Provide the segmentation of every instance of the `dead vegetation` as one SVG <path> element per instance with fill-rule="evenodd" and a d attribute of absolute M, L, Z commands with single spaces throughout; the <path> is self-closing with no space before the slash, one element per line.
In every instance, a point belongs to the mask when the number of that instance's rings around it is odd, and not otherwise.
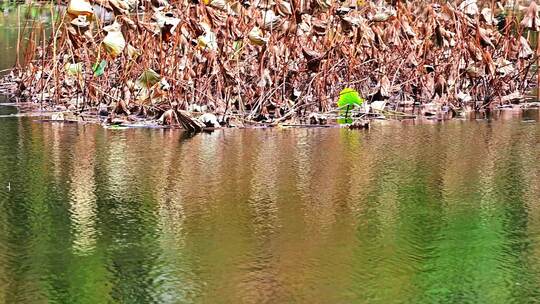
<path fill-rule="evenodd" d="M 45 38 L 43 26 L 31 33 L 24 63 L 4 79 L 4 84 L 11 84 L 15 95 L 21 99 L 39 104 L 60 106 L 77 113 L 93 112 L 114 119 L 159 118 L 163 124 L 179 124 L 189 129 L 223 125 L 274 124 L 307 119 L 311 113 L 335 113 L 338 94 L 345 87 L 355 88 L 374 106 L 371 111 L 398 113 L 416 107 L 427 115 L 445 112 L 455 115 L 462 111 L 489 110 L 501 105 L 519 102 L 535 83 L 533 77 L 537 56 L 529 43 L 540 25 L 538 8 L 534 0 L 528 7 L 508 7 L 508 3 L 491 1 L 392 1 L 268 0 L 205 0 L 200 1 L 132 0 L 71 0 L 59 14 L 49 36 Z M 204 122 L 190 116 L 196 112 L 216 114 L 217 120 L 207 116 Z M 359 111 L 369 111 L 369 105 Z"/>

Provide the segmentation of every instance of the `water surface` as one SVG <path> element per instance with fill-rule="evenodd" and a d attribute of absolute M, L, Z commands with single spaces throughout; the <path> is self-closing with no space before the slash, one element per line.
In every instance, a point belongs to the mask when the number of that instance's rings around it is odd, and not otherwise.
<path fill-rule="evenodd" d="M 41 45 L 40 29 L 44 28 L 48 29 L 51 21 L 51 6 L 43 4 L 34 4 L 22 5 L 18 4 L 19 1 L 0 1 L 0 75 L 3 75 L 7 69 L 10 69 L 18 63 L 24 65 L 24 57 L 27 44 L 30 39 L 30 32 L 34 31 L 36 35 L 32 37 L 34 43 Z M 19 37 L 22 37 L 20 45 L 17 42 Z M 19 47 L 19 56 L 17 56 L 17 47 Z M 53 12 L 58 10 L 52 9 Z"/>
<path fill-rule="evenodd" d="M 159 130 L 107 130 L 98 126 L 42 123 L 23 118 L 0 118 L 0 301 L 6 303 L 534 303 L 540 296 L 540 123 L 517 120 L 504 121 L 451 122 L 445 124 L 410 126 L 398 125 L 376 126 L 368 132 L 333 129 L 253 130 L 224 130 L 192 137 L 181 131 Z"/>

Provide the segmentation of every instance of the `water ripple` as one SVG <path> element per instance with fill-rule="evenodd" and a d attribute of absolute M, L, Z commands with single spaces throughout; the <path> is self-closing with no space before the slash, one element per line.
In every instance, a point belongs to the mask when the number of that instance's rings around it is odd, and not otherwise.
<path fill-rule="evenodd" d="M 482 122 L 410 126 L 375 124 L 371 131 L 353 131 L 341 129 L 255 130 L 224 130 L 192 137 L 175 130 L 137 130 L 111 131 L 92 126 L 69 127 L 34 123 L 26 119 L 0 120 L 4 141 L 0 143 L 0 182 L 10 181 L 13 189 L 0 188 L 0 299 L 10 303 L 38 301 L 46 302 L 213 303 L 441 303 L 525 303 L 540 298 L 540 244 L 538 126 L 533 124 Z"/>

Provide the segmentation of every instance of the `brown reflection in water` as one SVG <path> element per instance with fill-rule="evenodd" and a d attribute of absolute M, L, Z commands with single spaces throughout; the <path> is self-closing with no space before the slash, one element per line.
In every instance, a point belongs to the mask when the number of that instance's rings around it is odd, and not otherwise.
<path fill-rule="evenodd" d="M 73 233 L 73 246 L 75 253 L 83 255 L 89 254 L 94 250 L 96 239 L 96 229 L 95 225 L 96 215 L 96 208 L 95 179 L 94 174 L 95 166 L 96 144 L 95 140 L 96 134 L 96 128 L 83 126 L 78 128 L 77 139 L 70 147 L 72 155 L 71 159 L 72 163 L 72 170 L 70 174 L 71 179 L 70 188 L 70 210 Z"/>

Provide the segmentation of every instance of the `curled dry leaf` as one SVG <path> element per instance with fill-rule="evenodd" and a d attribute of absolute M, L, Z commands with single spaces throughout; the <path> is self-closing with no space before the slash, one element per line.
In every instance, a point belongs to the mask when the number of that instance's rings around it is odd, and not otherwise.
<path fill-rule="evenodd" d="M 169 41 L 176 30 L 180 22 L 180 19 L 175 17 L 172 13 L 165 13 L 165 14 L 159 11 L 157 11 L 154 15 L 154 19 L 159 27 L 163 38 L 165 41 Z"/>
<path fill-rule="evenodd" d="M 213 8 L 226 12 L 229 11 L 230 8 L 228 4 L 225 0 L 211 0 L 209 4 L 208 5 Z"/>
<path fill-rule="evenodd" d="M 127 1 L 123 0 L 108 0 L 108 1 L 110 5 L 114 10 L 120 14 L 124 14 L 125 15 L 129 14 L 130 8 L 131 8 L 129 3 Z"/>
<path fill-rule="evenodd" d="M 331 0 L 315 0 L 315 1 L 321 10 L 325 11 L 328 10 L 331 6 L 332 5 Z"/>
<path fill-rule="evenodd" d="M 323 60 L 324 58 L 324 54 L 308 48 L 304 46 L 302 46 L 302 52 L 307 61 L 307 65 L 310 71 L 315 72 L 319 70 L 322 58 Z"/>
<path fill-rule="evenodd" d="M 292 10 L 291 5 L 289 2 L 285 1 L 279 1 L 277 4 L 276 9 L 280 15 L 285 16 L 291 15 L 292 14 Z"/>
<path fill-rule="evenodd" d="M 514 72 L 515 69 L 514 68 L 513 64 L 509 61 L 501 57 L 497 59 L 496 63 L 495 61 L 496 67 L 496 72 L 503 76 L 506 76 Z"/>
<path fill-rule="evenodd" d="M 121 31 L 121 26 L 117 21 L 111 25 L 104 27 L 103 30 L 107 32 L 107 34 L 103 41 L 103 45 L 108 53 L 115 57 L 122 53 L 126 45 L 126 42 L 123 35 Z"/>
<path fill-rule="evenodd" d="M 262 28 L 266 29 L 271 31 L 277 27 L 281 19 L 280 17 L 275 14 L 273 10 L 268 10 L 264 12 L 262 17 L 261 18 L 261 24 Z"/>
<path fill-rule="evenodd" d="M 459 5 L 459 9 L 464 13 L 468 15 L 478 15 L 479 13 L 479 9 L 477 4 L 477 0 L 465 0 Z"/>
<path fill-rule="evenodd" d="M 141 52 L 136 48 L 130 44 L 128 44 L 127 47 L 127 52 L 129 59 L 134 60 L 138 58 L 141 54 Z"/>
<path fill-rule="evenodd" d="M 132 19 L 125 15 L 121 15 L 117 17 L 117 20 L 121 22 L 121 23 L 129 28 L 129 30 L 133 30 L 133 31 L 137 30 L 137 26 L 135 22 Z"/>
<path fill-rule="evenodd" d="M 402 20 L 401 23 L 402 26 L 401 27 L 402 30 L 405 35 L 410 38 L 416 37 L 416 34 L 410 25 L 407 20 Z"/>
<path fill-rule="evenodd" d="M 80 75 L 83 71 L 83 63 L 79 62 L 80 63 L 66 63 L 65 66 L 65 70 L 68 75 L 73 76 Z"/>
<path fill-rule="evenodd" d="M 482 51 L 480 47 L 473 41 L 469 41 L 468 46 L 469 53 L 471 57 L 471 58 L 477 61 L 481 61 L 483 57 L 482 56 Z"/>
<path fill-rule="evenodd" d="M 371 21 L 376 22 L 385 22 L 389 20 L 394 18 L 396 16 L 396 12 L 394 9 L 390 8 L 384 8 L 377 11 L 377 12 L 371 19 Z"/>
<path fill-rule="evenodd" d="M 262 31 L 257 27 L 253 27 L 251 31 L 249 32 L 248 37 L 251 43 L 255 44 L 253 45 L 263 46 L 267 44 L 268 42 L 268 38 L 263 37 Z"/>
<path fill-rule="evenodd" d="M 216 35 L 208 24 L 203 22 L 202 24 L 201 22 L 201 27 L 203 28 L 204 34 L 198 37 L 197 41 L 199 46 L 204 49 L 214 51 L 218 49 L 217 39 Z"/>
<path fill-rule="evenodd" d="M 319 20 L 317 20 L 312 23 L 313 34 L 319 35 L 322 36 L 326 34 L 327 27 L 327 23 L 325 21 Z"/>
<path fill-rule="evenodd" d="M 482 42 L 487 45 L 493 48 L 495 47 L 492 42 L 490 37 L 489 36 L 490 32 L 487 30 L 483 28 L 479 27 L 478 30 L 478 32 Z"/>
<path fill-rule="evenodd" d="M 528 29 L 531 29 L 537 31 L 540 29 L 540 20 L 538 7 L 536 3 L 536 1 L 531 1 L 531 2 L 528 8 L 526 9 L 525 14 L 521 23 L 522 26 Z"/>
<path fill-rule="evenodd" d="M 519 58 L 527 59 L 532 57 L 534 53 L 529 43 L 526 38 L 521 36 L 520 39 L 520 43 Z"/>
<path fill-rule="evenodd" d="M 254 3 L 256 7 L 265 10 L 267 10 L 273 7 L 275 4 L 274 0 L 255 0 Z"/>
<path fill-rule="evenodd" d="M 80 15 L 91 16 L 94 14 L 93 8 L 89 1 L 87 0 L 70 0 L 69 4 L 68 5 L 67 12 L 71 15 L 76 17 Z"/>
<path fill-rule="evenodd" d="M 491 9 L 486 7 L 481 10 L 481 15 L 483 19 L 486 23 L 488 25 L 497 25 L 498 22 L 497 19 L 495 19 Z"/>
<path fill-rule="evenodd" d="M 76 17 L 78 18 L 73 19 L 70 23 L 75 27 L 79 29 L 86 29 L 89 27 L 90 23 L 87 19 L 87 16 L 85 15 L 80 15 Z"/>
<path fill-rule="evenodd" d="M 461 91 L 459 91 L 457 95 L 456 93 L 456 99 L 464 103 L 468 103 L 472 101 L 473 100 L 470 94 L 465 93 Z"/>

